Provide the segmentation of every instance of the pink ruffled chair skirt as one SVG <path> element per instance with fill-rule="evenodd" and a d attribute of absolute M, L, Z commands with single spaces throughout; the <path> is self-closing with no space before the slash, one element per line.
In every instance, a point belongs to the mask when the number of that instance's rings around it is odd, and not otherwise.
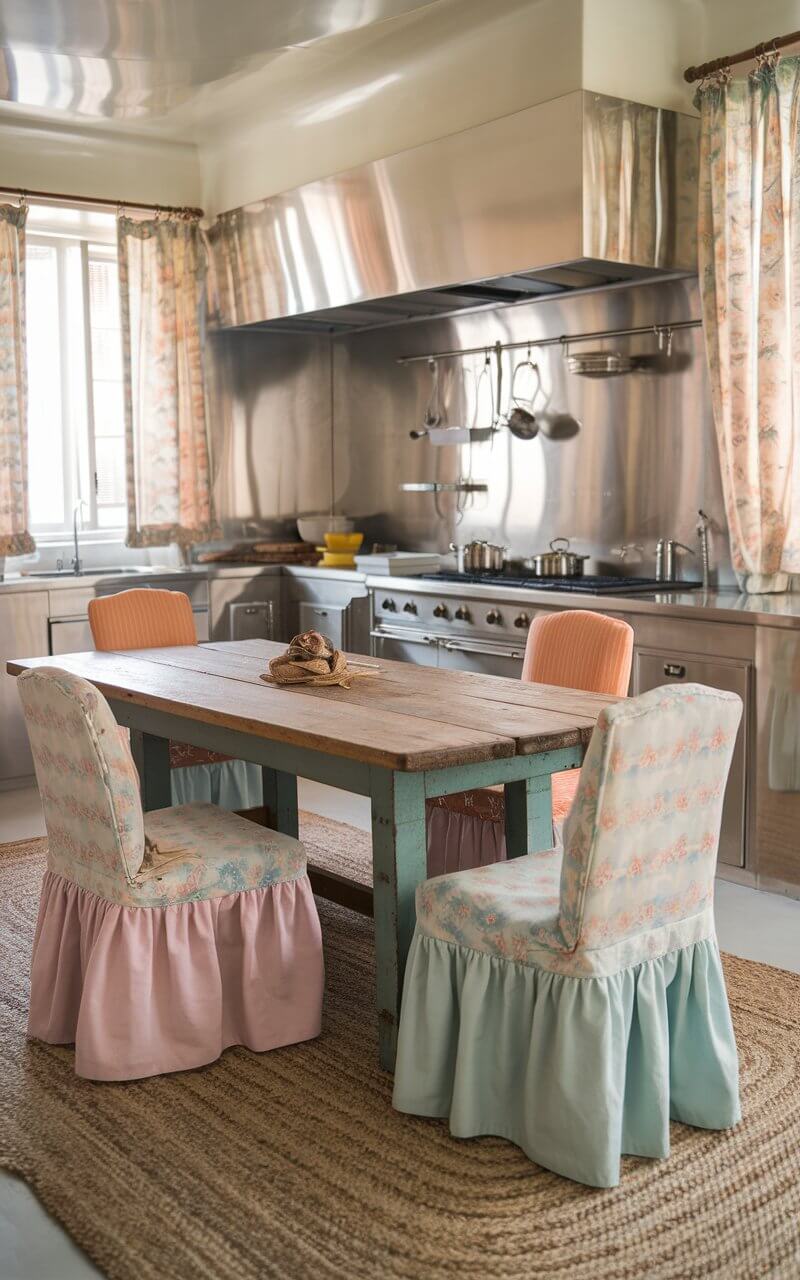
<path fill-rule="evenodd" d="M 504 860 L 506 856 L 504 824 L 461 812 L 454 812 L 443 807 L 430 805 L 426 815 L 427 843 L 427 868 L 429 877 L 470 869 Z"/>
<path fill-rule="evenodd" d="M 324 977 L 320 928 L 308 876 L 265 888 L 162 908 L 128 908 L 103 900 L 53 872 L 45 873 L 33 951 L 28 1035 L 52 1044 L 75 1043 L 77 1075 L 96 1080 L 126 1080 L 197 1067 L 215 1060 L 227 1047 L 238 1044 L 259 1052 L 313 1038 L 320 1033 Z"/>
<path fill-rule="evenodd" d="M 430 807 L 426 819 L 427 841 L 427 875 L 432 877 L 475 868 L 506 860 L 506 848 L 504 824 L 476 816 L 450 811 L 442 807 Z M 563 837 L 563 818 L 555 816 L 553 824 L 553 845 L 561 845 Z"/>

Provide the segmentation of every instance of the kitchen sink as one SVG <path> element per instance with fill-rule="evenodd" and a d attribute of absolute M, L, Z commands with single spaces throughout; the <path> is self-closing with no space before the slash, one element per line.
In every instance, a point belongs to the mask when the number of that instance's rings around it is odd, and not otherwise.
<path fill-rule="evenodd" d="M 88 576 L 103 577 L 140 574 L 146 570 L 146 566 L 126 566 L 122 567 L 109 567 L 81 569 L 76 573 L 73 569 L 51 570 L 35 570 L 26 572 L 23 576 L 30 578 L 78 578 Z"/>

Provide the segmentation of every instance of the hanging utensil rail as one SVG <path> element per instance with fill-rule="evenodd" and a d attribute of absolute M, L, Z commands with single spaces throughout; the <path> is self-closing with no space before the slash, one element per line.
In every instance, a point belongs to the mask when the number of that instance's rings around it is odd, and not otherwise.
<path fill-rule="evenodd" d="M 613 338 L 646 335 L 655 335 L 660 345 L 669 340 L 674 332 L 701 327 L 701 319 L 691 319 L 664 324 L 648 325 L 628 328 L 604 330 L 549 338 L 534 339 L 503 343 L 499 341 L 481 346 L 444 351 L 426 354 L 401 356 L 397 358 L 397 363 L 402 365 L 411 363 L 486 354 L 489 350 L 497 353 L 528 348 L 563 345 Z"/>

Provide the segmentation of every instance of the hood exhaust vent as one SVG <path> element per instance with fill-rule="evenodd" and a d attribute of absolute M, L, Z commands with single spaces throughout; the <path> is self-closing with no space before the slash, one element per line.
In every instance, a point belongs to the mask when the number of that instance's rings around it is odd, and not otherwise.
<path fill-rule="evenodd" d="M 225 327 L 251 326 L 294 332 L 346 333 L 472 310 L 524 303 L 536 298 L 669 275 L 694 273 L 698 121 L 693 117 L 580 91 L 498 120 L 221 215 L 208 234 L 214 270 L 216 323 Z"/>

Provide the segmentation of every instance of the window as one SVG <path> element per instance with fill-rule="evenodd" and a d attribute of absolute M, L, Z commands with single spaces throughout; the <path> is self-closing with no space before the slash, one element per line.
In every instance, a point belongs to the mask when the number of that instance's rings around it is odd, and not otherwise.
<path fill-rule="evenodd" d="M 109 534 L 125 527 L 125 470 L 124 409 L 115 223 L 113 215 L 33 207 L 29 213 L 27 239 L 27 311 L 29 479 L 30 524 L 36 536 L 71 532 L 75 504 L 82 503 L 79 527 Z"/>

